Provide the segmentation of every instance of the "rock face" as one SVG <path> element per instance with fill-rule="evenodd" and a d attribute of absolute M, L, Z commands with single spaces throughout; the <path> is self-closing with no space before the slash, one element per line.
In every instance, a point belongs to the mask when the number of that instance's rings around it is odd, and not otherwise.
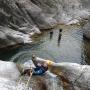
<path fill-rule="evenodd" d="M 84 32 L 84 36 L 88 39 L 90 39 L 90 28 L 86 29 Z"/>
<path fill-rule="evenodd" d="M 18 36 L 21 40 L 17 40 L 15 41 L 19 41 L 17 43 L 13 40 L 9 40 L 6 45 L 2 46 L 4 45 L 0 43 L 0 46 L 6 47 L 12 45 L 12 42 L 14 46 L 14 44 L 20 43 L 24 41 L 25 42 L 30 43 L 31 40 L 26 40 L 26 37 L 33 35 L 35 33 L 40 33 L 39 29 L 48 29 L 52 28 L 59 23 L 67 24 L 68 25 L 74 23 L 74 24 L 78 22 L 83 18 L 88 18 L 88 17 L 90 14 L 90 7 L 88 3 L 90 3 L 90 1 L 89 0 L 85 1 L 87 0 L 42 0 L 44 1 L 40 0 L 0 0 L 0 28 L 0 33 L 2 33 L 2 36 L 0 36 L 0 42 L 2 42 L 2 38 L 4 37 L 4 38 L 8 36 L 5 29 L 4 31 L 4 28 L 7 28 L 10 33 L 12 28 L 12 32 L 20 34 L 24 34 L 21 36 L 22 35 Z M 25 39 L 21 37 L 23 37 L 23 35 L 25 35 Z M 18 37 L 14 36 L 15 39 L 18 39 L 16 38 Z M 3 29 L 3 33 L 2 31 L 1 29 Z M 6 44 L 6 41 L 4 40 L 5 42 Z M 26 42 L 28 41 L 29 41 L 30 42 Z"/>
<path fill-rule="evenodd" d="M 70 84 L 73 88 L 73 90 L 89 90 L 90 89 L 89 85 L 90 83 L 89 79 L 90 81 L 90 66 L 86 65 L 81 65 L 74 63 L 57 63 L 59 64 L 56 63 L 52 65 L 51 66 L 50 72 L 51 71 L 53 73 L 61 76 L 62 79 L 63 77 L 65 81 Z"/>
<path fill-rule="evenodd" d="M 84 25 L 83 29 L 83 33 L 84 37 L 87 37 L 85 38 L 90 39 L 90 19 L 89 17 L 89 22 L 85 25 Z"/>
<path fill-rule="evenodd" d="M 17 31 L 14 30 L 6 27 L 0 27 L 0 48 L 4 48 L 10 46 L 16 45 L 22 43 L 20 44 L 24 43 L 28 43 L 31 42 L 31 39 L 30 39 L 28 34 L 25 34 L 21 32 Z"/>
<path fill-rule="evenodd" d="M 0 45 L 0 49 L 1 48 L 14 45 L 20 43 L 29 43 L 31 42 L 30 37 L 32 35 L 35 33 L 40 33 L 39 27 L 41 29 L 46 29 L 51 28 L 56 24 L 56 20 L 51 17 L 47 16 L 43 13 L 42 9 L 33 3 L 29 0 L 1 0 L 0 3 L 0 43 L 1 41 Z"/>

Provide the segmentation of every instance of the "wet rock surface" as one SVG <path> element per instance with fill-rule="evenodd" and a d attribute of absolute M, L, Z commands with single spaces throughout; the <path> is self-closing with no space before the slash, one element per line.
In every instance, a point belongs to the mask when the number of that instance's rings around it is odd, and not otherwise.
<path fill-rule="evenodd" d="M 14 62 L 10 62 L 2 61 L 0 59 L 0 78 L 5 78 L 13 80 L 19 79 L 18 78 L 20 75 L 20 73 L 15 63 Z"/>
<path fill-rule="evenodd" d="M 61 82 L 58 78 L 54 76 L 54 77 L 50 75 L 49 74 L 48 72 L 46 75 L 42 76 L 38 76 L 32 77 L 32 78 L 30 82 L 30 88 L 31 86 L 33 90 L 37 90 L 35 89 L 40 90 L 63 90 L 62 85 L 61 87 Z"/>
<path fill-rule="evenodd" d="M 83 26 L 83 34 L 85 38 L 90 39 L 90 17 L 89 20 L 86 25 Z"/>

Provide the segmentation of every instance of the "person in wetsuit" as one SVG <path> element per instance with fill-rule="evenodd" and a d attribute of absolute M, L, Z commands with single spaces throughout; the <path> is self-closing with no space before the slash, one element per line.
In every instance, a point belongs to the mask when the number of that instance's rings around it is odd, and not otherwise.
<path fill-rule="evenodd" d="M 58 41 L 58 47 L 60 44 L 60 42 L 62 34 L 62 29 L 59 29 Z"/>
<path fill-rule="evenodd" d="M 29 75 L 29 77 L 31 72 L 32 74 L 33 75 L 41 75 L 45 74 L 45 73 L 48 69 L 47 65 L 46 64 L 42 65 L 41 64 L 37 64 L 35 68 L 23 70 L 25 71 L 20 75 Z"/>
<path fill-rule="evenodd" d="M 37 67 L 33 69 L 33 75 L 41 75 L 45 74 L 45 73 L 48 69 L 47 65 L 46 64 L 42 65 L 40 64 L 36 66 Z"/>

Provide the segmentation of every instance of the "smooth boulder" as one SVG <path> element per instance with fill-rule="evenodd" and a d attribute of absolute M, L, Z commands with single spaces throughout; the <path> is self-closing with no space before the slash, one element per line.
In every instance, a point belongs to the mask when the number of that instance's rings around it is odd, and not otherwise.
<path fill-rule="evenodd" d="M 18 69 L 16 64 L 14 62 L 2 61 L 0 59 L 0 79 L 1 77 L 4 78 L 16 80 L 20 75 L 20 73 Z"/>

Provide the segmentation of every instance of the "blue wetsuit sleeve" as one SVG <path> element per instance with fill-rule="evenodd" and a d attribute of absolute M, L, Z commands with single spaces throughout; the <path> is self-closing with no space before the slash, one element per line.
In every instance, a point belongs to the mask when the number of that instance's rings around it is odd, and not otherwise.
<path fill-rule="evenodd" d="M 34 67 L 33 75 L 42 75 L 46 72 L 44 68 L 40 67 L 36 67 L 35 69 Z"/>

